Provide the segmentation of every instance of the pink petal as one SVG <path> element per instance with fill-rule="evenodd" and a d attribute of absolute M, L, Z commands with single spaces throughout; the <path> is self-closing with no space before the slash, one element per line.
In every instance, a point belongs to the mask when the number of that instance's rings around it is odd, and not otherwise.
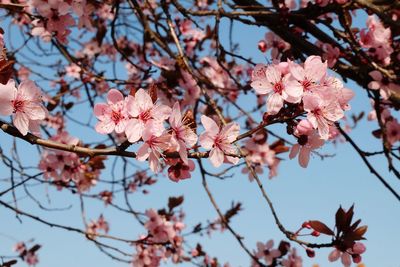
<path fill-rule="evenodd" d="M 123 94 L 119 91 L 115 89 L 111 89 L 108 93 L 107 95 L 107 99 L 109 103 L 115 104 L 116 103 L 124 100 L 124 98 Z"/>
<path fill-rule="evenodd" d="M 335 249 L 329 254 L 328 259 L 331 262 L 337 261 L 341 255 L 341 252 L 339 250 Z"/>
<path fill-rule="evenodd" d="M 273 89 L 271 83 L 266 79 L 259 79 L 261 80 L 256 80 L 254 81 L 250 84 L 252 88 L 254 88 L 257 94 L 261 94 L 261 95 L 270 93 Z"/>
<path fill-rule="evenodd" d="M 240 128 L 239 124 L 234 122 L 232 122 L 223 127 L 220 133 L 221 138 L 225 139 L 228 143 L 230 143 L 234 142 L 239 134 Z"/>
<path fill-rule="evenodd" d="M 199 142 L 201 146 L 202 147 L 206 149 L 211 149 L 213 147 L 214 143 L 214 136 L 209 136 L 211 135 L 207 132 L 205 132 L 201 134 L 199 138 Z"/>
<path fill-rule="evenodd" d="M 136 157 L 138 161 L 144 161 L 149 157 L 150 153 L 150 148 L 148 144 L 146 143 L 144 143 L 138 150 L 136 154 Z"/>
<path fill-rule="evenodd" d="M 95 129 L 98 133 L 103 134 L 108 134 L 113 132 L 115 127 L 115 123 L 113 121 L 109 120 L 103 120 L 105 121 L 100 121 L 96 124 Z"/>
<path fill-rule="evenodd" d="M 29 125 L 29 119 L 24 113 L 18 112 L 17 112 L 14 117 L 13 119 L 13 123 L 16 128 L 20 131 L 23 136 L 24 136 L 28 133 Z"/>
<path fill-rule="evenodd" d="M 299 64 L 290 61 L 289 64 L 289 70 L 292 76 L 298 81 L 300 81 L 304 80 L 305 76 L 305 72 L 303 68 Z"/>
<path fill-rule="evenodd" d="M 224 154 L 220 149 L 216 148 L 213 148 L 210 153 L 209 158 L 211 162 L 214 167 L 218 167 L 221 166 L 224 160 Z"/>
<path fill-rule="evenodd" d="M 146 111 L 151 109 L 154 105 L 151 98 L 148 94 L 147 92 L 142 89 L 140 89 L 136 92 L 135 97 L 135 101 L 141 112 L 142 111 Z"/>
<path fill-rule="evenodd" d="M 268 99 L 267 100 L 267 108 L 268 112 L 272 114 L 276 114 L 280 111 L 283 106 L 284 101 L 281 95 L 277 93 L 270 95 Z"/>
<path fill-rule="evenodd" d="M 109 106 L 105 103 L 97 103 L 99 104 L 95 104 L 94 109 L 94 113 L 96 117 L 100 120 L 104 120 L 105 118 L 104 116 L 106 112 L 109 108 Z"/>
<path fill-rule="evenodd" d="M 7 84 L 6 85 L 0 84 L 0 114 L 6 116 L 11 115 L 13 112 L 13 107 L 11 103 L 11 102 L 14 98 L 17 92 L 17 89 L 15 88 L 15 84 L 13 80 L 9 80 Z"/>
<path fill-rule="evenodd" d="M 304 66 L 307 78 L 308 78 L 314 81 L 318 81 L 325 75 L 326 75 L 327 66 L 327 62 L 322 62 L 320 56 L 311 56 L 306 59 Z"/>
<path fill-rule="evenodd" d="M 214 136 L 218 134 L 220 129 L 219 128 L 219 127 L 215 121 L 207 116 L 203 115 L 201 117 L 201 121 L 203 126 L 207 132 L 208 132 L 210 136 Z"/>
<path fill-rule="evenodd" d="M 297 156 L 298 152 L 299 152 L 300 146 L 299 144 L 296 144 L 292 146 L 289 156 L 290 159 L 292 159 Z"/>
<path fill-rule="evenodd" d="M 266 78 L 269 82 L 274 84 L 279 82 L 281 79 L 281 72 L 276 67 L 272 66 L 268 66 L 267 70 L 266 71 Z"/>
<path fill-rule="evenodd" d="M 144 127 L 144 124 L 140 121 L 136 119 L 132 119 L 128 121 L 128 122 L 125 129 L 125 133 L 127 137 L 129 142 L 133 143 L 138 141 L 142 136 L 143 131 Z"/>
<path fill-rule="evenodd" d="M 167 120 L 171 113 L 171 108 L 165 105 L 157 105 L 151 109 L 151 115 L 154 119 L 159 120 Z"/>
<path fill-rule="evenodd" d="M 24 80 L 18 87 L 18 94 L 20 94 L 26 97 L 26 99 L 33 100 L 37 100 L 40 98 L 41 94 L 40 90 L 33 81 L 29 80 Z"/>
<path fill-rule="evenodd" d="M 310 157 L 310 149 L 306 147 L 302 147 L 300 150 L 299 157 L 299 163 L 301 167 L 306 168 L 308 165 Z"/>
<path fill-rule="evenodd" d="M 173 107 L 171 115 L 169 119 L 169 124 L 170 122 L 171 127 L 176 128 L 178 128 L 182 126 L 182 117 L 179 102 L 176 102 Z"/>
<path fill-rule="evenodd" d="M 345 267 L 349 267 L 351 264 L 351 256 L 347 253 L 342 253 L 341 259 L 342 263 Z"/>

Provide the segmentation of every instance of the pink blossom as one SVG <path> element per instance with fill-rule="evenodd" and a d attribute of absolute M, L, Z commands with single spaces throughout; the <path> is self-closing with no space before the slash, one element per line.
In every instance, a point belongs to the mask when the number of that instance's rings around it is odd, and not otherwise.
<path fill-rule="evenodd" d="M 146 216 L 150 219 L 145 223 L 145 227 L 149 232 L 151 236 L 151 240 L 154 242 L 173 242 L 174 239 L 176 235 L 176 232 L 173 225 L 170 221 L 167 221 L 165 217 L 158 214 L 155 210 L 151 209 L 146 211 Z"/>
<path fill-rule="evenodd" d="M 295 87 L 301 86 L 305 92 L 312 90 L 322 78 L 326 75 L 327 67 L 327 62 L 322 62 L 320 56 L 311 56 L 306 59 L 303 67 L 293 62 L 289 62 L 289 69 L 292 77 L 298 82 L 290 85 Z"/>
<path fill-rule="evenodd" d="M 111 133 L 115 130 L 116 133 L 123 133 L 125 130 L 128 122 L 129 116 L 127 112 L 126 106 L 126 102 L 127 102 L 121 92 L 115 89 L 111 89 L 108 93 L 107 98 L 107 103 L 99 103 L 94 106 L 94 113 L 99 121 L 96 125 L 95 128 L 97 132 L 103 134 L 107 134 Z"/>
<path fill-rule="evenodd" d="M 327 61 L 329 69 L 330 68 L 333 68 L 336 63 L 340 55 L 340 52 L 339 48 L 335 47 L 328 43 L 322 43 L 320 42 L 316 44 L 322 49 L 323 53 L 323 58 Z"/>
<path fill-rule="evenodd" d="M 230 156 L 225 156 L 225 153 L 230 154 L 236 154 L 236 150 L 232 144 L 236 139 L 239 134 L 240 127 L 238 123 L 232 122 L 225 126 L 221 130 L 214 120 L 204 115 L 201 116 L 201 121 L 205 130 L 199 137 L 199 141 L 202 147 L 206 149 L 211 149 L 210 153 L 209 158 L 214 167 L 219 167 L 224 161 L 224 157 L 229 162 L 235 164 L 239 161 L 239 158 Z"/>
<path fill-rule="evenodd" d="M 41 98 L 42 94 L 39 88 L 35 84 L 35 83 L 29 80 L 23 82 L 16 88 L 13 80 L 9 80 L 6 85 L 0 84 L 0 114 L 6 116 L 13 115 L 13 122 L 16 128 L 20 131 L 22 135 L 26 135 L 33 121 L 44 120 L 47 113 L 47 109 L 42 104 Z"/>
<path fill-rule="evenodd" d="M 360 43 L 363 47 L 368 49 L 367 53 L 375 57 L 379 60 L 386 65 L 390 64 L 391 59 L 390 56 L 393 52 L 393 49 L 391 45 L 391 32 L 390 28 L 384 28 L 383 24 L 378 20 L 376 20 L 374 16 L 368 16 L 367 22 L 366 22 L 368 29 L 362 29 L 360 32 Z"/>
<path fill-rule="evenodd" d="M 265 40 L 267 48 L 267 50 L 271 49 L 271 55 L 272 59 L 278 59 L 281 53 L 286 51 L 290 49 L 291 48 L 290 44 L 281 39 L 281 38 L 274 33 L 272 32 L 267 32 L 265 35 Z"/>
<path fill-rule="evenodd" d="M 178 159 L 168 159 L 168 164 L 171 165 L 168 169 L 168 176 L 171 180 L 175 182 L 179 182 L 181 180 L 187 179 L 191 178 L 191 172 L 194 171 L 195 167 L 194 163 L 192 160 L 188 160 L 185 164 L 182 160 Z"/>
<path fill-rule="evenodd" d="M 354 243 L 353 247 L 344 252 L 336 248 L 329 254 L 328 259 L 331 262 L 337 261 L 340 257 L 342 263 L 345 267 L 349 267 L 351 265 L 352 259 L 354 263 L 358 263 L 361 262 L 361 254 L 363 254 L 366 250 L 365 245 L 360 242 L 355 242 L 357 243 Z"/>
<path fill-rule="evenodd" d="M 155 173 L 159 172 L 161 167 L 160 158 L 162 155 L 162 153 L 170 147 L 171 136 L 165 132 L 158 134 L 154 134 L 154 123 L 149 123 L 143 132 L 143 139 L 144 143 L 137 152 L 137 160 L 144 161 L 149 157 L 149 161 L 150 169 Z"/>
<path fill-rule="evenodd" d="M 268 266 L 272 264 L 275 258 L 281 256 L 281 252 L 277 249 L 273 249 L 274 243 L 274 241 L 273 240 L 269 240 L 266 244 L 260 243 L 262 242 L 257 242 L 257 251 L 255 254 L 256 257 L 264 260 L 266 265 Z"/>
<path fill-rule="evenodd" d="M 181 158 L 185 164 L 188 164 L 187 148 L 191 148 L 196 144 L 197 140 L 197 136 L 187 124 L 182 116 L 179 104 L 177 101 L 173 106 L 171 115 L 169 118 L 169 122 L 171 126 L 172 134 L 172 142 L 175 142 L 177 145 L 177 150 Z"/>
<path fill-rule="evenodd" d="M 369 88 L 373 90 L 380 90 L 379 92 L 383 99 L 389 99 L 390 95 L 394 93 L 395 94 L 400 94 L 400 85 L 393 83 L 390 82 L 383 77 L 382 73 L 376 70 L 374 70 L 369 73 L 369 74 L 374 80 L 375 81 L 371 81 L 368 85 L 368 89 Z"/>
<path fill-rule="evenodd" d="M 169 116 L 171 112 L 171 108 L 165 105 L 159 104 L 153 104 L 152 100 L 148 93 L 142 89 L 141 89 L 136 92 L 135 97 L 129 97 L 127 104 L 127 111 L 133 118 L 128 121 L 125 132 L 129 141 L 129 142 L 133 143 L 138 141 L 142 136 L 144 130 L 149 127 L 150 123 L 155 135 L 159 135 L 163 132 L 164 128 L 163 123 Z"/>
<path fill-rule="evenodd" d="M 287 257 L 287 258 L 282 260 L 282 266 L 287 267 L 301 267 L 303 266 L 302 262 L 302 258 L 297 254 L 297 250 L 294 248 L 292 249 L 291 249 Z"/>
<path fill-rule="evenodd" d="M 288 158 L 292 159 L 297 156 L 298 153 L 299 155 L 298 159 L 301 167 L 306 168 L 308 165 L 310 157 L 310 153 L 314 150 L 321 147 L 324 143 L 324 140 L 320 138 L 320 137 L 315 130 L 312 134 L 308 135 L 304 135 L 298 140 L 302 143 L 293 145 Z M 305 140 L 302 140 L 304 136 Z"/>
<path fill-rule="evenodd" d="M 334 122 L 340 120 L 344 116 L 344 112 L 336 102 L 329 99 L 323 99 L 317 96 L 313 95 L 307 95 L 303 97 L 304 106 L 304 110 L 308 112 L 307 117 L 308 121 L 313 125 L 314 129 L 318 129 L 319 134 L 322 139 L 327 140 L 329 136 L 329 126 Z"/>
<path fill-rule="evenodd" d="M 251 84 L 258 94 L 269 94 L 267 101 L 267 108 L 269 113 L 274 114 L 278 113 L 283 106 L 285 100 L 292 103 L 296 103 L 300 101 L 303 91 L 301 87 L 292 86 L 288 86 L 288 76 L 282 76 L 281 70 L 272 64 L 265 69 L 265 78 L 261 79 L 255 79 Z M 261 74 L 254 74 L 253 77 L 259 75 Z M 257 69 L 255 70 L 258 72 L 261 70 Z"/>

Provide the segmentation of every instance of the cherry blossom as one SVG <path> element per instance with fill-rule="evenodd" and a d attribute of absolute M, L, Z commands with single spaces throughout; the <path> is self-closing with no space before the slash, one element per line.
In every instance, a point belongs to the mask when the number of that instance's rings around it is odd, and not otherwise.
<path fill-rule="evenodd" d="M 162 156 L 162 153 L 170 147 L 171 136 L 167 132 L 158 133 L 158 130 L 153 130 L 159 127 L 154 125 L 157 123 L 151 122 L 146 126 L 143 132 L 143 140 L 144 142 L 142 146 L 138 149 L 137 154 L 137 160 L 142 161 L 149 159 L 149 165 L 151 170 L 156 173 L 160 171 L 161 167 L 160 157 Z"/>
<path fill-rule="evenodd" d="M 308 112 L 307 117 L 308 121 L 312 124 L 315 129 L 318 129 L 319 134 L 322 139 L 327 140 L 329 136 L 329 126 L 334 122 L 339 120 L 344 117 L 344 112 L 336 102 L 329 99 L 323 99 L 317 96 L 313 95 L 307 95 L 303 97 L 304 105 L 304 110 Z"/>
<path fill-rule="evenodd" d="M 171 115 L 169 118 L 169 122 L 171 126 L 172 134 L 171 141 L 177 144 L 177 150 L 181 158 L 186 165 L 188 164 L 187 148 L 193 147 L 196 143 L 198 138 L 196 134 L 191 129 L 188 124 L 193 123 L 189 120 L 185 121 L 185 118 L 182 118 L 182 116 L 179 103 L 177 101 L 173 106 Z"/>
<path fill-rule="evenodd" d="M 374 70 L 369 73 L 369 75 L 375 80 L 371 81 L 368 85 L 368 89 L 369 88 L 373 90 L 379 90 L 380 94 L 381 95 L 383 99 L 387 99 L 393 94 L 400 94 L 400 85 L 390 82 L 386 79 L 383 77 L 382 73 L 376 70 Z"/>
<path fill-rule="evenodd" d="M 107 103 L 99 103 L 94 106 L 94 113 L 99 120 L 95 127 L 97 132 L 103 134 L 107 134 L 111 133 L 115 130 L 116 133 L 122 133 L 125 131 L 128 121 L 129 117 L 126 106 L 126 100 L 120 91 L 115 89 L 111 89 L 107 95 Z"/>
<path fill-rule="evenodd" d="M 273 249 L 274 244 L 274 240 L 270 240 L 266 243 L 257 242 L 257 251 L 255 254 L 256 257 L 260 259 L 264 260 L 265 264 L 268 266 L 272 264 L 275 258 L 281 256 L 281 252 L 277 249 Z"/>
<path fill-rule="evenodd" d="M 48 111 L 42 104 L 42 100 L 41 98 L 42 94 L 39 88 L 35 84 L 35 83 L 29 80 L 22 82 L 16 89 L 14 80 L 9 80 L 6 85 L 0 84 L 0 114 L 5 116 L 12 115 L 13 117 L 13 122 L 15 126 L 21 133 L 23 135 L 27 134 L 34 121 L 44 120 Z"/>
<path fill-rule="evenodd" d="M 211 150 L 209 158 L 214 167 L 218 167 L 224 162 L 224 158 L 229 162 L 235 164 L 239 161 L 239 158 L 231 156 L 227 156 L 224 154 L 236 154 L 236 150 L 232 144 L 236 139 L 239 134 L 239 125 L 234 122 L 228 124 L 221 129 L 214 120 L 204 115 L 201 116 L 201 121 L 205 130 L 200 136 L 199 139 L 200 144 L 203 148 Z"/>
<path fill-rule="evenodd" d="M 129 97 L 127 101 L 127 111 L 133 118 L 129 120 L 126 126 L 125 132 L 129 142 L 133 143 L 138 141 L 142 136 L 145 129 L 151 127 L 155 135 L 159 135 L 163 132 L 164 128 L 163 123 L 169 117 L 171 112 L 171 108 L 165 105 L 157 103 L 158 104 L 154 104 L 151 98 L 147 92 L 141 89 L 136 92 L 135 97 Z"/>
<path fill-rule="evenodd" d="M 292 159 L 298 155 L 299 153 L 298 160 L 301 167 L 306 168 L 308 165 L 310 157 L 310 153 L 314 150 L 319 148 L 324 144 L 324 140 L 320 138 L 319 134 L 315 131 L 313 131 L 307 135 L 300 135 L 298 141 L 300 142 L 297 144 L 293 145 L 288 158 Z"/>
<path fill-rule="evenodd" d="M 265 78 L 252 80 L 254 81 L 250 84 L 255 90 L 259 94 L 269 94 L 267 101 L 267 108 L 269 113 L 274 114 L 278 113 L 283 106 L 285 100 L 292 103 L 300 102 L 303 91 L 301 88 L 294 86 L 288 86 L 289 78 L 287 75 L 282 77 L 280 69 L 272 65 L 273 66 L 268 66 L 265 70 Z M 260 74 L 254 74 L 253 77 L 258 77 L 256 76 Z M 260 71 L 258 68 L 256 71 Z"/>
<path fill-rule="evenodd" d="M 295 87 L 301 86 L 305 92 L 312 90 L 319 81 L 326 75 L 327 67 L 327 62 L 322 62 L 320 56 L 311 56 L 306 59 L 303 67 L 293 62 L 289 62 L 289 69 L 292 76 L 297 82 L 297 84 L 295 83 L 291 84 L 291 86 L 297 86 Z"/>

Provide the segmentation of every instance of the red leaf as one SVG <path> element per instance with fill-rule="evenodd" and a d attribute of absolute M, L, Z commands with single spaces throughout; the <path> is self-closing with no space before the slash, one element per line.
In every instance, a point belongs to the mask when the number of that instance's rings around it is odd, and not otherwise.
<path fill-rule="evenodd" d="M 321 233 L 328 235 L 334 235 L 334 233 L 328 226 L 321 222 L 316 220 L 312 221 L 309 221 L 309 225 L 315 230 Z"/>

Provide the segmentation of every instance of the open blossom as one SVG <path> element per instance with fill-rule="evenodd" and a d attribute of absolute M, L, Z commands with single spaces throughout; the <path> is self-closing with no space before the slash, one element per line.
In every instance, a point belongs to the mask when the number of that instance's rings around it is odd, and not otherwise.
<path fill-rule="evenodd" d="M 153 129 L 157 127 L 154 123 L 149 123 L 143 133 L 143 139 L 144 143 L 137 152 L 137 160 L 141 161 L 149 160 L 150 169 L 155 173 L 159 172 L 161 167 L 160 158 L 163 152 L 169 148 L 170 144 L 171 136 L 165 132 L 159 134 L 155 134 Z"/>
<path fill-rule="evenodd" d="M 329 68 L 333 68 L 337 61 L 340 56 L 340 52 L 339 48 L 335 47 L 328 43 L 317 42 L 317 46 L 318 46 L 322 49 L 323 53 L 323 58 L 327 61 L 328 65 Z"/>
<path fill-rule="evenodd" d="M 160 135 L 164 130 L 163 122 L 169 117 L 171 112 L 171 108 L 165 105 L 157 103 L 158 104 L 154 104 L 150 96 L 147 92 L 141 89 L 136 92 L 135 97 L 129 97 L 127 104 L 127 111 L 133 118 L 128 121 L 125 132 L 129 142 L 133 143 L 138 141 L 142 136 L 145 129 L 151 127 L 155 135 Z"/>
<path fill-rule="evenodd" d="M 321 147 L 324 143 L 324 140 L 320 138 L 319 134 L 313 129 L 313 125 L 308 121 L 304 120 L 301 124 L 296 130 L 296 134 L 299 134 L 298 144 L 293 145 L 288 158 L 292 159 L 299 154 L 298 159 L 301 167 L 306 168 L 308 165 L 310 157 L 310 153 L 314 150 Z"/>
<path fill-rule="evenodd" d="M 225 156 L 225 154 L 236 154 L 236 150 L 232 144 L 236 139 L 239 134 L 239 124 L 232 122 L 225 126 L 221 129 L 214 120 L 204 115 L 201 116 L 201 121 L 206 131 L 202 133 L 199 138 L 199 141 L 202 147 L 206 149 L 211 149 L 210 153 L 209 158 L 214 167 L 219 167 L 223 163 L 225 158 L 229 162 L 235 164 L 239 161 L 239 158 L 230 156 Z"/>
<path fill-rule="evenodd" d="M 280 250 L 276 249 L 273 249 L 274 243 L 274 241 L 273 240 L 269 240 L 266 244 L 260 243 L 262 242 L 257 242 L 257 251 L 255 254 L 256 257 L 262 260 L 264 260 L 266 265 L 268 266 L 272 264 L 275 258 L 276 258 L 282 255 L 281 254 Z"/>
<path fill-rule="evenodd" d="M 151 236 L 151 240 L 154 242 L 173 242 L 174 239 L 176 235 L 176 231 L 175 231 L 173 223 L 169 221 L 167 221 L 165 217 L 158 214 L 155 210 L 151 209 L 146 211 L 146 216 L 150 219 L 145 223 L 145 227 L 149 232 Z"/>
<path fill-rule="evenodd" d="M 282 262 L 282 266 L 285 267 L 301 267 L 303 266 L 302 262 L 302 258 L 297 254 L 297 250 L 294 248 L 292 249 L 291 249 L 287 257 L 288 258 L 283 259 Z"/>
<path fill-rule="evenodd" d="M 335 100 L 322 98 L 316 95 L 307 95 L 303 98 L 304 106 L 304 110 L 308 112 L 307 117 L 308 121 L 313 125 L 314 129 L 318 129 L 319 134 L 322 139 L 327 140 L 329 136 L 329 127 L 332 123 L 341 119 L 344 115 L 343 111 Z"/>
<path fill-rule="evenodd" d="M 187 146 L 189 149 L 196 144 L 197 140 L 197 136 L 193 131 L 186 123 L 181 113 L 180 106 L 178 102 L 176 102 L 173 107 L 171 115 L 169 119 L 169 122 L 171 126 L 172 134 L 172 142 L 177 144 L 177 150 L 181 158 L 185 164 L 188 164 Z"/>
<path fill-rule="evenodd" d="M 327 62 L 322 62 L 320 56 L 309 56 L 304 63 L 304 66 L 300 66 L 300 65 L 294 62 L 289 62 L 289 69 L 292 76 L 298 83 L 292 83 L 291 86 L 299 87 L 303 87 L 304 92 L 312 91 L 315 87 L 318 82 L 326 75 L 327 67 Z"/>
<path fill-rule="evenodd" d="M 180 159 L 168 159 L 168 164 L 171 165 L 168 169 L 168 176 L 171 180 L 175 182 L 179 182 L 181 180 L 187 179 L 191 178 L 191 172 L 195 170 L 195 165 L 193 161 L 192 160 L 188 160 L 186 164 Z"/>
<path fill-rule="evenodd" d="M 368 16 L 367 22 L 366 22 L 368 29 L 361 29 L 360 34 L 360 42 L 361 46 L 368 49 L 367 53 L 380 61 L 385 65 L 389 65 L 391 60 L 390 56 L 394 51 L 391 45 L 391 28 L 384 28 L 383 24 L 373 16 Z"/>
<path fill-rule="evenodd" d="M 126 125 L 128 121 L 128 114 L 126 108 L 126 101 L 122 93 L 115 89 L 111 89 L 108 93 L 107 98 L 107 103 L 99 103 L 95 105 L 94 109 L 94 113 L 99 120 L 95 127 L 97 132 L 103 134 L 107 134 L 111 133 L 115 130 L 116 133 L 122 133 L 125 131 Z"/>
<path fill-rule="evenodd" d="M 303 91 L 301 87 L 295 86 L 288 86 L 289 81 L 288 79 L 288 75 L 283 76 L 281 70 L 277 66 L 271 65 L 265 69 L 265 77 L 258 79 L 254 79 L 251 85 L 255 90 L 258 94 L 269 94 L 267 101 L 267 107 L 269 113 L 274 114 L 278 113 L 283 106 L 285 100 L 292 103 L 296 103 L 300 101 Z M 258 72 L 262 71 L 259 67 L 254 70 Z M 258 74 L 253 74 L 253 77 L 257 77 Z"/>
<path fill-rule="evenodd" d="M 330 262 L 332 262 L 337 261 L 340 257 L 342 264 L 346 267 L 352 266 L 351 265 L 352 261 L 357 264 L 361 262 L 361 254 L 363 254 L 366 250 L 365 245 L 360 242 L 355 242 L 357 243 L 354 243 L 353 247 L 344 252 L 336 248 L 329 254 L 328 258 Z"/>
<path fill-rule="evenodd" d="M 374 90 L 380 90 L 379 92 L 383 99 L 389 99 L 390 95 L 394 93 L 395 94 L 400 94 L 400 85 L 390 82 L 383 77 L 382 73 L 376 70 L 374 70 L 369 73 L 369 74 L 374 80 L 375 81 L 371 81 L 368 85 L 368 88 Z"/>
<path fill-rule="evenodd" d="M 281 38 L 274 33 L 272 32 L 267 32 L 265 35 L 265 40 L 260 41 L 260 43 L 264 43 L 266 48 L 261 51 L 265 52 L 271 49 L 271 55 L 272 59 L 277 59 L 280 57 L 281 53 L 290 49 L 290 44 L 281 39 Z"/>
<path fill-rule="evenodd" d="M 45 119 L 48 110 L 42 105 L 42 100 L 41 98 L 42 94 L 39 88 L 35 84 L 35 83 L 29 80 L 22 82 L 16 89 L 14 80 L 9 80 L 6 85 L 0 84 L 0 114 L 6 116 L 13 115 L 13 125 L 20 131 L 22 135 L 26 135 L 31 128 L 41 120 Z"/>

